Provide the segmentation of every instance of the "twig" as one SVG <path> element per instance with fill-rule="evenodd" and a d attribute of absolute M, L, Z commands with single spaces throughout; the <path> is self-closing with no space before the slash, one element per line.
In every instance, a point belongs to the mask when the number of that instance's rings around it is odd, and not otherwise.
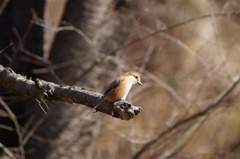
<path fill-rule="evenodd" d="M 35 100 L 37 101 L 39 106 L 46 115 L 47 113 L 45 109 L 44 109 L 41 103 L 45 103 L 43 100 L 42 102 L 38 99 Z"/>
<path fill-rule="evenodd" d="M 141 65 L 138 70 L 140 70 L 138 72 L 140 73 L 144 71 L 146 67 L 148 62 L 149 62 L 150 58 L 154 51 L 155 44 L 150 44 L 150 46 L 149 46 L 145 56 L 143 60 Z"/>
<path fill-rule="evenodd" d="M 12 43 L 10 43 L 10 44 L 3 48 L 0 52 L 0 54 L 8 48 L 14 44 Z"/>
<path fill-rule="evenodd" d="M 239 74 L 238 74 L 232 78 L 232 83 L 231 83 L 221 92 L 220 93 L 212 102 L 212 103 L 203 110 L 195 114 L 191 115 L 191 116 L 179 121 L 171 127 L 158 135 L 158 136 L 144 146 L 136 153 L 132 157 L 132 159 L 136 159 L 138 158 L 146 151 L 157 141 L 161 138 L 163 137 L 174 130 L 183 125 L 193 120 L 205 115 L 210 111 L 216 108 L 221 101 L 222 103 L 222 101 L 227 95 L 231 93 L 233 89 L 237 86 L 240 81 L 240 71 Z"/>
<path fill-rule="evenodd" d="M 41 74 L 50 72 L 50 70 L 55 70 L 63 68 L 74 64 L 75 63 L 79 62 L 79 58 L 71 60 L 70 60 L 56 64 L 52 64 L 46 67 L 47 68 L 32 69 L 32 72 L 35 74 Z"/>
<path fill-rule="evenodd" d="M 15 27 L 13 30 L 18 40 L 19 46 L 18 45 L 18 50 L 22 51 L 23 52 L 27 55 L 33 58 L 43 62 L 47 64 L 50 64 L 50 61 L 43 58 L 44 57 L 38 56 L 38 55 L 31 52 L 25 49 L 24 46 L 23 42 L 24 42 L 22 37 L 20 35 L 17 29 Z"/>
<path fill-rule="evenodd" d="M 126 135 L 123 133 L 122 133 L 117 129 L 113 127 L 109 124 L 107 124 L 103 122 L 101 123 L 108 129 L 121 138 L 131 143 L 138 144 L 148 143 L 152 138 L 151 136 L 151 139 L 142 139 L 140 140 L 136 139 L 133 137 Z"/>
<path fill-rule="evenodd" d="M 147 77 L 151 79 L 155 82 L 156 82 L 157 86 L 159 86 L 163 88 L 167 91 L 182 105 L 183 105 L 186 110 L 189 111 L 188 108 L 187 110 L 189 104 L 184 98 L 180 96 L 176 90 L 166 83 L 164 82 L 158 77 L 151 73 L 147 71 L 144 72 L 144 73 Z"/>
<path fill-rule="evenodd" d="M 13 127 L 1 124 L 0 123 L 0 128 L 6 130 L 11 131 L 15 131 L 15 129 Z"/>
<path fill-rule="evenodd" d="M 0 142 L 0 149 L 1 147 L 3 151 L 12 159 L 16 159 L 15 155 L 6 147 Z"/>
<path fill-rule="evenodd" d="M 186 144 L 189 140 L 196 132 L 201 126 L 207 118 L 207 116 L 203 116 L 199 118 L 198 119 L 188 130 L 187 129 L 183 135 L 181 135 L 180 139 L 177 140 L 175 144 L 171 147 L 167 149 L 167 152 L 166 150 L 163 154 L 162 153 L 158 159 L 165 159 L 170 157 L 178 151 L 178 150 L 182 148 L 184 144 Z"/>
<path fill-rule="evenodd" d="M 29 130 L 26 136 L 25 136 L 23 140 L 23 144 L 25 145 L 29 139 L 33 136 L 38 127 L 41 125 L 44 120 L 45 120 L 46 116 L 43 116 L 42 118 L 38 120 L 38 121 L 33 127 L 30 131 Z"/>
<path fill-rule="evenodd" d="M 180 40 L 176 38 L 175 38 L 172 36 L 165 33 L 161 33 L 160 36 L 169 40 L 175 43 L 179 46 L 183 48 L 183 49 L 187 51 L 187 53 L 192 54 L 190 55 L 195 56 L 197 57 L 197 61 L 198 59 L 201 63 L 203 65 L 207 68 L 211 67 L 210 66 L 210 64 L 209 64 L 199 55 L 195 52 L 183 42 Z"/>
<path fill-rule="evenodd" d="M 227 12 L 223 13 L 223 12 L 218 13 L 214 13 L 200 16 L 191 18 L 184 21 L 179 22 L 164 28 L 159 29 L 145 35 L 139 38 L 137 38 L 125 44 L 116 50 L 121 50 L 119 49 L 124 48 L 128 46 L 141 40 L 143 40 L 156 35 L 162 32 L 168 31 L 175 28 L 192 22 L 196 21 L 200 19 L 210 18 L 213 17 L 228 16 L 239 15 L 240 13 L 239 11 L 236 11 L 232 12 Z"/>
<path fill-rule="evenodd" d="M 10 0 L 3 0 L 2 2 L 1 0 L 0 11 L 0 16 L 1 16 L 9 1 Z"/>
<path fill-rule="evenodd" d="M 55 32 L 66 31 L 73 31 L 75 32 L 81 37 L 85 40 L 88 46 L 92 51 L 95 59 L 97 63 L 99 60 L 99 55 L 97 49 L 95 49 L 95 47 L 91 39 L 83 32 L 79 29 L 73 26 L 65 26 L 59 27 L 53 26 L 49 24 L 48 24 L 43 20 L 37 16 L 37 15 L 34 10 L 32 12 L 33 16 L 33 20 L 32 18 L 33 23 L 46 29 L 51 30 Z"/>
<path fill-rule="evenodd" d="M 4 101 L 3 101 L 1 97 L 0 98 L 0 104 L 2 105 L 9 115 L 9 117 L 12 121 L 14 124 L 18 138 L 19 146 L 19 150 L 21 159 L 24 159 L 25 157 L 24 147 L 22 146 L 24 146 L 23 143 L 23 138 L 19 123 L 18 122 L 15 115 L 14 114 Z"/>

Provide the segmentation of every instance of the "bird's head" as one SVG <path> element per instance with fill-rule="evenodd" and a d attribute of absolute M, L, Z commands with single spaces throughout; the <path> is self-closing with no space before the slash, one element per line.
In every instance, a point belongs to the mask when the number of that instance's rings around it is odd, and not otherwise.
<path fill-rule="evenodd" d="M 125 77 L 129 77 L 127 78 L 132 81 L 132 84 L 137 84 L 142 85 L 141 79 L 139 74 L 135 72 L 131 71 L 130 72 L 126 72 L 124 75 Z"/>

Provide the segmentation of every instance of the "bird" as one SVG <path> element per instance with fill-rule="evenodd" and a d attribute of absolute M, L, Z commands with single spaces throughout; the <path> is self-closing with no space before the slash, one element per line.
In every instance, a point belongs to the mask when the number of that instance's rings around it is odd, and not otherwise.
<path fill-rule="evenodd" d="M 119 77 L 111 83 L 96 106 L 85 116 L 87 116 L 95 110 L 96 110 L 96 108 L 104 102 L 107 101 L 111 101 L 126 100 L 126 98 L 132 86 L 133 85 L 137 84 L 142 85 L 141 79 L 140 75 L 136 72 L 132 71 L 130 71 L 123 74 L 123 75 Z"/>

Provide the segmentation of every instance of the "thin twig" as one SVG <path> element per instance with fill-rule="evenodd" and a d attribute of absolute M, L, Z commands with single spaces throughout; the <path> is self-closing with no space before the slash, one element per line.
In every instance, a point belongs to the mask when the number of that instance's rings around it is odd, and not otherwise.
<path fill-rule="evenodd" d="M 77 28 L 73 26 L 66 26 L 58 27 L 48 24 L 43 20 L 37 16 L 37 14 L 33 11 L 32 10 L 33 16 L 33 20 L 32 18 L 33 23 L 46 29 L 51 30 L 55 32 L 66 31 L 73 31 L 77 33 L 81 37 L 85 40 L 88 46 L 92 51 L 93 52 L 93 56 L 98 63 L 99 60 L 99 55 L 97 49 L 95 49 L 95 47 L 92 41 L 84 32 Z"/>
<path fill-rule="evenodd" d="M 146 67 L 148 62 L 149 62 L 150 58 L 154 51 L 155 44 L 150 44 L 150 46 L 149 46 L 145 56 L 140 67 L 139 66 L 139 71 L 138 72 L 140 73 L 144 71 Z"/>
<path fill-rule="evenodd" d="M 46 117 L 47 116 L 43 116 L 42 118 L 37 121 L 37 122 L 30 131 L 29 130 L 27 134 L 24 138 L 23 141 L 23 145 L 25 145 L 29 139 L 33 136 L 38 127 L 42 124 Z"/>
<path fill-rule="evenodd" d="M 9 117 L 12 121 L 14 124 L 18 138 L 19 146 L 19 150 L 21 159 L 24 159 L 25 157 L 24 147 L 22 146 L 24 146 L 23 142 L 23 138 L 19 123 L 18 122 L 16 117 L 9 107 L 8 106 L 2 99 L 0 96 L 0 104 L 2 105 L 9 115 Z"/>
<path fill-rule="evenodd" d="M 17 29 L 15 27 L 13 30 L 18 40 L 19 45 L 18 46 L 18 50 L 22 51 L 23 52 L 27 55 L 33 58 L 43 62 L 47 64 L 50 64 L 50 61 L 43 58 L 44 57 L 38 56 L 39 55 L 33 53 L 29 51 L 24 48 L 23 39 L 20 35 Z"/>
<path fill-rule="evenodd" d="M 6 130 L 11 131 L 15 131 L 15 129 L 13 127 L 1 124 L 0 123 L 0 128 Z"/>
<path fill-rule="evenodd" d="M 188 103 L 184 98 L 180 96 L 176 90 L 166 83 L 164 82 L 158 77 L 151 73 L 147 71 L 144 72 L 144 73 L 147 77 L 151 79 L 155 82 L 156 82 L 157 85 L 163 88 L 169 92 L 180 104 L 181 106 L 182 104 L 187 111 L 188 111 L 187 109 L 189 104 Z"/>
<path fill-rule="evenodd" d="M 45 109 L 44 109 L 41 103 L 42 103 L 40 100 L 36 99 L 36 101 L 37 101 L 39 106 L 46 115 L 47 113 Z"/>
<path fill-rule="evenodd" d="M 139 140 L 134 138 L 130 136 L 126 135 L 125 134 L 121 132 L 117 129 L 113 127 L 108 123 L 107 124 L 103 122 L 102 123 L 103 125 L 115 134 L 121 138 L 131 143 L 138 144 L 149 143 L 147 142 L 151 141 L 152 137 L 149 138 L 151 139 Z"/>
<path fill-rule="evenodd" d="M 32 69 L 32 72 L 35 74 L 41 74 L 50 72 L 51 69 L 54 70 L 60 69 L 66 67 L 73 65 L 75 63 L 79 62 L 79 58 L 75 59 L 66 61 L 56 64 L 52 64 L 46 67 L 47 68 Z"/>
<path fill-rule="evenodd" d="M 1 147 L 3 151 L 12 159 L 16 159 L 16 156 L 6 147 L 0 142 L 0 149 Z"/>
<path fill-rule="evenodd" d="M 203 116 L 199 118 L 198 119 L 195 123 L 192 124 L 190 128 L 185 131 L 180 137 L 181 138 L 177 140 L 173 146 L 167 149 L 164 153 L 160 155 L 161 156 L 157 158 L 160 159 L 165 159 L 170 157 L 174 154 L 180 149 L 189 141 L 191 137 L 193 137 L 197 130 L 199 130 L 199 129 L 204 122 L 207 118 L 207 116 Z"/>
<path fill-rule="evenodd" d="M 0 52 L 0 54 L 8 48 L 13 45 L 12 41 L 10 44 L 3 48 Z"/>
<path fill-rule="evenodd" d="M 160 35 L 160 36 L 176 43 L 177 45 L 181 47 L 185 50 L 190 54 L 193 56 L 196 56 L 197 58 L 202 64 L 203 65 L 207 68 L 211 67 L 210 66 L 210 64 L 209 64 L 199 55 L 195 52 L 183 42 L 180 40 L 168 34 L 162 32 Z"/>
<path fill-rule="evenodd" d="M 232 12 L 228 12 L 222 13 L 224 12 L 217 13 L 213 13 L 205 15 L 195 17 L 187 19 L 187 20 L 176 23 L 167 27 L 162 28 L 154 31 L 143 36 L 139 38 L 137 38 L 125 44 L 119 48 L 118 47 L 118 51 L 119 49 L 124 48 L 128 46 L 141 40 L 143 40 L 156 35 L 162 32 L 168 31 L 177 27 L 188 24 L 189 23 L 202 19 L 214 17 L 228 16 L 239 15 L 240 13 L 239 11 L 236 11 Z"/>

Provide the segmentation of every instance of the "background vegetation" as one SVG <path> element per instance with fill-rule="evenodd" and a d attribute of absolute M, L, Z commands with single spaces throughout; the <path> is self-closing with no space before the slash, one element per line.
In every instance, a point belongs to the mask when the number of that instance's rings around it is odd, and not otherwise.
<path fill-rule="evenodd" d="M 102 92 L 114 78 L 129 70 L 135 70 L 141 74 L 143 81 L 143 87 L 133 87 L 128 97 L 130 102 L 143 108 L 141 114 L 129 121 L 122 121 L 100 113 L 95 113 L 88 117 L 84 117 L 90 109 L 82 105 L 75 105 L 58 102 L 47 102 L 49 109 L 47 115 L 40 109 L 36 100 L 21 96 L 16 96 L 1 86 L 0 133 L 0 147 L 2 152 L 0 158 L 29 158 L 33 159 L 78 158 L 107 158 L 115 159 L 130 158 L 135 159 L 144 158 L 203 159 L 235 159 L 240 158 L 240 131 L 239 105 L 240 53 L 239 9 L 240 3 L 236 0 L 203 0 L 199 1 L 189 0 L 116 0 L 90 0 L 86 1 L 76 0 L 27 0 L 23 1 L 15 0 L 1 0 L 0 15 L 0 64 L 33 79 L 38 78 L 64 85 L 71 85 L 88 88 Z"/>

